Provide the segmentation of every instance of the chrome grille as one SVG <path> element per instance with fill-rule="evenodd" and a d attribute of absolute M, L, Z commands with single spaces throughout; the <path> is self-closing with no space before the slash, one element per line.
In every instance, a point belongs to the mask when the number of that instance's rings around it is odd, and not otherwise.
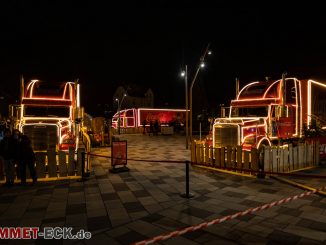
<path fill-rule="evenodd" d="M 235 125 L 216 125 L 215 128 L 215 143 L 214 147 L 215 147 L 236 146 L 238 143 L 238 127 Z"/>
<path fill-rule="evenodd" d="M 31 141 L 33 149 L 34 150 L 38 151 L 42 150 L 55 149 L 58 141 L 57 132 L 57 127 L 54 125 L 25 125 L 23 128 L 23 133 L 28 136 Z"/>

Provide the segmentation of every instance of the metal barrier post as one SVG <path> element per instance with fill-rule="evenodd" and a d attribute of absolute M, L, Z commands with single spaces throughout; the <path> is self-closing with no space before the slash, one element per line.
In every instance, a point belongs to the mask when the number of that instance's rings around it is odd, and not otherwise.
<path fill-rule="evenodd" d="M 81 154 L 81 178 L 80 180 L 81 182 L 89 180 L 86 178 L 90 176 L 90 174 L 88 170 L 86 173 L 85 169 L 86 165 L 85 167 L 85 159 L 86 161 L 85 153 L 86 155 L 85 151 L 82 151 Z"/>
<path fill-rule="evenodd" d="M 81 164 L 82 164 L 81 168 L 82 172 L 82 179 L 85 178 L 85 152 L 83 152 L 85 151 L 81 152 Z"/>
<path fill-rule="evenodd" d="M 191 193 L 190 194 L 189 187 L 189 166 L 190 162 L 188 160 L 184 163 L 186 163 L 186 192 L 179 195 L 184 198 L 191 198 L 195 196 Z"/>
<path fill-rule="evenodd" d="M 258 164 L 258 169 L 257 178 L 265 179 L 263 178 L 265 178 L 264 165 L 264 153 L 265 147 L 261 147 L 258 151 L 258 160 L 257 158 Z"/>

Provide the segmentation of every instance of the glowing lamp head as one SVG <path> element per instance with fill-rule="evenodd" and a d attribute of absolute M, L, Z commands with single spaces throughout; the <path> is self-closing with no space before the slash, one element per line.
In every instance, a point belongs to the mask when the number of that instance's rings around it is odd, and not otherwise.
<path fill-rule="evenodd" d="M 183 71 L 180 73 L 181 77 L 185 77 L 186 73 L 185 75 L 185 71 Z"/>
<path fill-rule="evenodd" d="M 210 49 L 208 52 L 208 55 L 211 55 L 212 53 L 212 51 Z"/>
<path fill-rule="evenodd" d="M 118 102 L 120 100 L 118 98 L 114 98 L 116 99 L 114 100 Z"/>
<path fill-rule="evenodd" d="M 201 68 L 204 68 L 205 67 L 205 63 L 203 61 L 200 65 Z"/>
<path fill-rule="evenodd" d="M 127 95 L 125 92 L 123 96 L 126 97 Z"/>

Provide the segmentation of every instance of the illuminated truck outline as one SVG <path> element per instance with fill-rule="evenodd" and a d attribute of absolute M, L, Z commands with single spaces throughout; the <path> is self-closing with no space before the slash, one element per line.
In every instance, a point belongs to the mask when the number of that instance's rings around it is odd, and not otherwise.
<path fill-rule="evenodd" d="M 324 93 L 322 99 L 326 98 L 326 84 L 321 83 L 313 80 L 299 80 L 295 78 L 286 78 L 269 82 L 253 82 L 243 87 L 238 94 L 235 100 L 231 101 L 229 118 L 217 118 L 214 123 L 213 130 L 213 146 L 217 147 L 229 145 L 242 145 L 245 150 L 250 150 L 252 146 L 258 148 L 262 145 L 271 145 L 281 139 L 289 141 L 303 137 L 303 128 L 305 124 L 309 129 L 312 119 L 319 117 L 313 113 L 313 106 L 318 106 L 318 99 L 313 102 L 312 93 Z M 256 109 L 255 108 L 266 107 L 266 115 L 252 116 L 248 114 L 240 116 L 234 116 L 235 112 Z M 318 116 L 325 117 L 325 111 Z M 324 104 L 320 106 L 325 110 Z M 323 117 L 322 122 L 326 123 Z M 325 125 L 320 125 L 325 129 Z M 288 100 L 286 96 L 291 97 Z M 326 103 L 322 100 L 320 103 Z M 291 86 L 286 87 L 287 84 Z"/>
<path fill-rule="evenodd" d="M 18 127 L 20 131 L 30 137 L 33 146 L 35 150 L 47 150 L 49 146 L 49 143 L 44 143 L 42 147 L 37 145 L 35 137 L 40 137 L 37 133 L 37 128 L 42 129 L 45 133 L 44 137 L 48 137 L 45 140 L 51 141 L 51 147 L 55 147 L 56 149 L 67 150 L 70 146 L 76 148 L 78 143 L 78 138 L 79 126 L 75 126 L 76 113 L 76 109 L 80 107 L 80 84 L 73 82 L 55 83 L 54 85 L 63 90 L 62 94 L 60 93 L 53 96 L 51 93 L 45 94 L 40 96 L 38 93 L 38 87 L 42 87 L 43 83 L 48 85 L 49 83 L 38 80 L 31 80 L 26 86 L 26 90 L 23 81 L 22 84 L 22 93 L 20 109 L 20 114 L 18 120 Z M 35 115 L 27 115 L 27 109 L 38 110 L 49 110 L 53 109 L 64 111 L 66 107 L 67 112 L 66 116 L 46 115 L 39 116 Z M 48 139 L 51 135 L 47 132 L 46 132 L 47 128 L 56 127 L 56 135 L 55 146 L 53 139 Z"/>
<path fill-rule="evenodd" d="M 161 126 L 169 126 L 170 121 L 176 120 L 180 122 L 182 127 L 185 123 L 185 119 L 186 109 L 168 109 L 146 108 L 132 108 L 130 109 L 120 110 L 120 128 L 139 128 L 143 127 L 143 121 L 146 120 L 146 127 L 150 127 L 150 121 L 158 120 Z M 112 127 L 117 130 L 118 127 L 118 117 L 119 113 L 117 112 L 112 119 Z M 146 115 L 146 118 L 143 116 Z"/>

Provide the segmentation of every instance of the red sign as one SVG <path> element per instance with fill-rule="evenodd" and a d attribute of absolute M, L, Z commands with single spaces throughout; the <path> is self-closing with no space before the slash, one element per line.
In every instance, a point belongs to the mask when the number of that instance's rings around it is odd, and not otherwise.
<path fill-rule="evenodd" d="M 113 141 L 111 147 L 111 157 L 112 155 L 111 162 L 111 166 L 122 165 L 127 165 L 127 141 Z"/>

